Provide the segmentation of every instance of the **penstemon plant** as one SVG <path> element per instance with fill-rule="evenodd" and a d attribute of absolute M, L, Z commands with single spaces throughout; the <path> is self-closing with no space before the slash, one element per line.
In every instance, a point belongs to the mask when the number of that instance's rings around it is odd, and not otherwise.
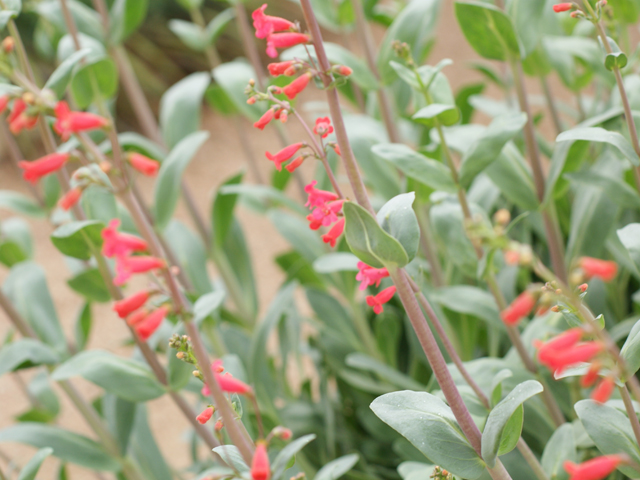
<path fill-rule="evenodd" d="M 640 478 L 640 323 L 637 312 L 640 261 L 640 149 L 636 119 L 640 103 L 637 53 L 632 53 L 632 30 L 640 15 L 639 0 L 557 2 L 542 0 L 454 1 L 454 11 L 463 35 L 481 58 L 494 61 L 473 66 L 485 81 L 464 86 L 454 95 L 445 73 L 449 58 L 428 65 L 442 1 L 300 0 L 299 6 L 228 1 L 228 8 L 213 15 L 202 0 L 177 0 L 185 19 L 170 19 L 168 29 L 207 66 L 177 82 L 162 95 L 157 118 L 146 97 L 130 49 L 150 7 L 145 0 L 93 0 L 90 6 L 76 0 L 0 0 L 0 116 L 0 139 L 32 197 L 10 190 L 0 190 L 0 207 L 11 213 L 0 222 L 0 262 L 7 270 L 0 292 L 0 307 L 11 325 L 0 351 L 0 373 L 26 383 L 28 410 L 0 433 L 0 442 L 18 442 L 40 449 L 24 466 L 2 454 L 0 478 L 34 479 L 47 456 L 58 459 L 55 478 L 85 478 L 67 464 L 128 480 L 181 478 L 267 480 L 315 478 L 581 480 Z M 196 192 L 181 177 L 197 153 L 217 154 L 200 122 L 203 102 L 232 123 L 255 184 L 245 182 L 243 170 L 220 182 L 207 216 L 199 209 Z M 34 262 L 29 225 L 22 216 L 50 223 L 51 241 L 70 266 L 69 287 L 84 300 L 71 341 L 61 326 L 42 267 Z M 260 234 L 239 222 L 240 205 L 268 218 L 290 247 L 273 260 L 287 277 L 267 306 L 261 306 L 247 236 Z M 166 395 L 188 432 L 184 454 L 163 455 L 150 426 L 146 403 Z M 93 322 L 124 322 L 134 347 L 130 358 L 87 347 Z M 65 395 L 91 430 L 87 437 L 60 425 L 58 394 Z M 245 57 L 227 61 L 218 41 L 233 24 Z M 142 133 L 119 131 L 118 84 Z M 354 29 L 363 60 L 340 44 L 323 41 L 323 29 L 348 42 Z M 255 159 L 250 144 L 274 135 L 281 147 Z M 530 82 L 540 82 L 545 106 L 534 115 Z M 101 388 L 96 398 L 82 396 L 77 376 Z M 141 177 L 155 178 L 151 203 L 138 184 Z M 175 218 L 178 202 L 184 201 L 193 228 Z M 557 133 L 554 143 L 546 137 L 543 116 Z M 372 23 L 387 27 L 379 47 Z M 472 123 L 476 110 L 491 118 L 489 123 Z M 110 314 L 95 314 L 100 303 L 111 304 Z M 503 95 L 498 99 L 483 94 L 489 85 Z M 25 28 L 24 17 L 37 18 L 36 29 Z M 175 468 L 188 451 L 190 467 Z M 558 76 L 563 88 L 551 88 L 550 76 Z M 317 102 L 303 102 L 312 89 Z"/>

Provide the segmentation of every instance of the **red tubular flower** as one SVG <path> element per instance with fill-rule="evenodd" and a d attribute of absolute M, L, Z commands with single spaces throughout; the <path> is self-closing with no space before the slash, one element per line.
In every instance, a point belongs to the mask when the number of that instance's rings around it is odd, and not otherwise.
<path fill-rule="evenodd" d="M 270 34 L 267 38 L 267 48 L 266 52 L 269 57 L 274 58 L 278 56 L 277 48 L 288 48 L 300 44 L 305 44 L 310 41 L 310 37 L 306 34 L 289 32 L 290 33 L 278 33 Z"/>
<path fill-rule="evenodd" d="M 211 368 L 218 384 L 223 391 L 228 393 L 247 394 L 253 393 L 251 387 L 245 383 L 233 377 L 229 372 L 222 374 L 223 369 L 221 360 L 217 360 L 212 363 Z M 209 387 L 206 385 L 202 388 L 201 393 L 206 396 L 210 395 Z"/>
<path fill-rule="evenodd" d="M 318 181 L 313 180 L 310 184 L 306 185 L 304 189 L 308 196 L 308 200 L 305 204 L 305 206 L 309 206 L 310 208 L 317 207 L 321 207 L 325 205 L 325 203 L 336 200 L 340 197 L 338 195 L 332 192 L 321 190 L 314 188 Z"/>
<path fill-rule="evenodd" d="M 196 419 L 199 423 L 204 425 L 205 424 L 210 420 L 214 412 L 214 410 L 212 407 L 208 407 L 200 413 L 196 418 Z"/>
<path fill-rule="evenodd" d="M 19 115 L 16 119 L 9 124 L 9 128 L 12 134 L 16 135 L 20 133 L 24 129 L 30 130 L 37 124 L 38 118 L 36 117 L 31 117 L 24 114 Z"/>
<path fill-rule="evenodd" d="M 336 244 L 337 240 L 343 232 L 345 224 L 345 218 L 342 218 L 337 221 L 329 231 L 329 232 L 322 236 L 323 243 L 329 243 L 332 248 L 334 248 Z"/>
<path fill-rule="evenodd" d="M 140 309 L 128 316 L 126 321 L 128 325 L 133 326 L 137 325 L 145 319 L 149 313 L 147 309 Z"/>
<path fill-rule="evenodd" d="M 366 301 L 369 306 L 373 307 L 374 313 L 379 314 L 383 312 L 383 305 L 389 301 L 394 296 L 396 291 L 396 287 L 392 286 L 385 289 L 380 292 L 375 296 L 371 295 L 366 297 Z"/>
<path fill-rule="evenodd" d="M 266 156 L 269 160 L 274 162 L 277 170 L 281 171 L 282 167 L 282 163 L 288 160 L 298 152 L 305 144 L 301 142 L 299 143 L 293 144 L 286 147 L 281 150 L 274 155 L 269 152 L 266 152 Z"/>
<path fill-rule="evenodd" d="M 325 117 L 323 118 L 318 118 L 314 127 L 313 132 L 318 135 L 320 135 L 324 140 L 329 134 L 333 133 L 334 130 L 331 124 L 329 117 Z"/>
<path fill-rule="evenodd" d="M 567 367 L 583 362 L 589 362 L 604 349 L 603 345 L 598 342 L 585 342 L 567 349 L 553 352 L 549 351 L 542 358 L 539 354 L 539 361 L 543 364 L 549 367 L 552 371 L 560 372 Z"/>
<path fill-rule="evenodd" d="M 605 282 L 609 282 L 613 280 L 617 273 L 617 264 L 613 261 L 607 261 L 589 257 L 581 257 L 579 261 L 579 265 L 587 278 L 597 277 Z"/>
<path fill-rule="evenodd" d="M 266 10 L 268 4 L 264 4 L 252 13 L 253 25 L 256 30 L 255 34 L 257 38 L 262 39 L 266 38 L 274 32 L 288 30 L 295 27 L 295 24 L 283 18 L 265 15 L 264 11 Z"/>
<path fill-rule="evenodd" d="M 271 63 L 267 66 L 269 71 L 272 76 L 287 75 L 287 73 L 291 73 L 291 74 L 295 73 L 295 68 L 292 73 L 290 69 L 294 64 L 294 61 L 287 61 L 283 62 L 275 63 Z"/>
<path fill-rule="evenodd" d="M 603 379 L 593 391 L 591 395 L 591 399 L 599 403 L 603 403 L 607 402 L 613 392 L 615 385 L 615 380 L 611 377 L 607 377 Z"/>
<path fill-rule="evenodd" d="M 305 158 L 305 157 L 301 156 L 293 160 L 289 165 L 285 166 L 286 170 L 292 173 L 302 164 Z"/>
<path fill-rule="evenodd" d="M 158 174 L 160 166 L 159 162 L 143 155 L 135 152 L 128 155 L 128 160 L 131 166 L 136 170 L 144 175 L 152 177 Z"/>
<path fill-rule="evenodd" d="M 63 153 L 54 153 L 45 156 L 35 161 L 22 161 L 18 163 L 18 166 L 23 169 L 23 178 L 33 184 L 34 184 L 41 178 L 62 168 L 65 163 L 69 158 L 69 154 Z"/>
<path fill-rule="evenodd" d="M 26 110 L 27 106 L 22 98 L 16 98 L 11 111 L 7 118 L 7 122 L 10 124 L 13 122 Z"/>
<path fill-rule="evenodd" d="M 580 340 L 584 334 L 584 330 L 578 327 L 568 330 L 545 343 L 537 341 L 533 344 L 539 349 L 539 357 L 541 361 L 546 355 L 550 353 L 552 354 L 562 350 L 566 350 L 576 345 Z"/>
<path fill-rule="evenodd" d="M 163 259 L 150 256 L 118 256 L 116 263 L 116 276 L 114 279 L 114 284 L 120 286 L 127 282 L 132 275 L 138 273 L 145 273 L 157 269 L 164 268 L 166 264 Z"/>
<path fill-rule="evenodd" d="M 572 6 L 572 3 L 561 3 L 553 6 L 553 8 L 554 12 L 558 13 L 565 12 L 571 10 Z"/>
<path fill-rule="evenodd" d="M 2 114 L 6 109 L 10 100 L 8 95 L 2 95 L 4 96 L 0 96 L 0 114 Z"/>
<path fill-rule="evenodd" d="M 254 127 L 259 129 L 262 130 L 269 124 L 274 117 L 274 110 L 270 107 L 262 116 L 259 120 L 254 123 Z"/>
<path fill-rule="evenodd" d="M 353 71 L 350 67 L 343 65 L 339 67 L 338 72 L 341 75 L 346 76 L 350 76 L 353 72 Z"/>
<path fill-rule="evenodd" d="M 270 469 L 270 465 L 265 442 L 257 442 L 256 447 L 252 461 L 251 470 L 251 476 L 253 480 L 269 480 L 271 474 Z"/>
<path fill-rule="evenodd" d="M 137 310 L 143 306 L 151 296 L 151 292 L 144 290 L 118 301 L 114 304 L 112 309 L 117 313 L 120 318 L 125 318 L 133 312 Z"/>
<path fill-rule="evenodd" d="M 530 291 L 525 291 L 517 297 L 501 314 L 503 322 L 508 325 L 515 325 L 524 317 L 528 316 L 533 309 L 537 300 L 535 296 Z"/>
<path fill-rule="evenodd" d="M 66 211 L 70 210 L 80 199 L 83 191 L 80 187 L 76 187 L 69 190 L 58 202 L 59 207 Z"/>
<path fill-rule="evenodd" d="M 379 286 L 382 279 L 388 277 L 390 272 L 385 268 L 380 268 L 380 269 L 372 267 L 363 262 L 358 262 L 357 266 L 359 270 L 358 274 L 356 276 L 356 280 L 361 282 L 359 289 L 364 290 L 370 285 Z"/>
<path fill-rule="evenodd" d="M 169 312 L 169 307 L 163 306 L 153 311 L 149 314 L 139 323 L 135 327 L 135 331 L 141 340 L 146 341 L 158 328 Z"/>
<path fill-rule="evenodd" d="M 63 141 L 67 141 L 72 134 L 102 128 L 108 125 L 108 120 L 100 116 L 87 112 L 72 112 L 65 101 L 59 101 L 55 108 L 55 115 L 57 119 L 54 125 L 54 129 L 61 137 Z"/>
<path fill-rule="evenodd" d="M 617 467 L 617 466 L 625 461 L 625 457 L 621 455 L 607 455 L 592 459 L 583 463 L 578 464 L 568 461 L 564 462 L 564 467 L 570 476 L 570 480 L 599 480 L 603 479 L 612 473 Z"/>
<path fill-rule="evenodd" d="M 583 388 L 587 388 L 590 387 L 597 381 L 599 373 L 601 367 L 600 363 L 596 361 L 591 364 L 589 369 L 586 374 L 581 377 L 580 383 Z"/>
<path fill-rule="evenodd" d="M 338 221 L 337 215 L 343 207 L 344 200 L 335 200 L 337 201 L 330 202 L 320 207 L 316 207 L 313 211 L 307 218 L 313 225 L 319 224 L 324 226 L 328 226 Z M 316 228 L 311 227 L 314 231 Z"/>
<path fill-rule="evenodd" d="M 147 242 L 137 236 L 125 233 L 121 233 L 117 230 L 120 224 L 120 219 L 112 219 L 109 223 L 108 227 L 102 230 L 102 237 L 104 241 L 102 249 L 103 255 L 110 258 L 116 256 L 125 256 L 133 252 L 147 251 L 148 247 Z"/>
<path fill-rule="evenodd" d="M 312 76 L 311 73 L 307 72 L 299 77 L 288 85 L 283 88 L 283 93 L 291 100 L 293 99 L 306 88 Z"/>

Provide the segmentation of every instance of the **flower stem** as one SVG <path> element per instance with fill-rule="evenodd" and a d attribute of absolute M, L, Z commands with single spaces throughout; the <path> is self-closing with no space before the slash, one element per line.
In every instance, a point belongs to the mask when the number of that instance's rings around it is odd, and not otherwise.
<path fill-rule="evenodd" d="M 637 443 L 640 447 L 640 423 L 636 413 L 628 390 L 626 385 L 622 385 L 619 389 L 630 423 Z"/>
<path fill-rule="evenodd" d="M 557 136 L 563 131 L 555 100 L 552 93 L 547 80 L 546 76 L 542 75 L 539 78 L 546 101 Z"/>

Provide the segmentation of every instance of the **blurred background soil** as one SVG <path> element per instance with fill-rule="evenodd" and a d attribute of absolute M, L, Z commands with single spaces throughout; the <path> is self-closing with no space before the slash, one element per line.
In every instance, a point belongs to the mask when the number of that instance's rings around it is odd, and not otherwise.
<path fill-rule="evenodd" d="M 211 133 L 210 138 L 187 169 L 184 178 L 194 194 L 201 212 L 207 219 L 213 193 L 224 180 L 246 166 L 240 142 L 233 121 L 215 114 L 205 107 L 203 128 Z M 243 224 L 252 256 L 261 305 L 263 312 L 285 278 L 272 258 L 286 249 L 286 243 L 267 219 L 240 207 L 238 216 Z M 30 220 L 34 241 L 35 261 L 44 266 L 50 290 L 64 329 L 72 339 L 72 328 L 83 301 L 65 284 L 70 275 L 62 255 L 54 248 L 49 239 L 52 228 L 47 222 Z M 461 34 L 453 13 L 453 2 L 444 0 L 438 29 L 437 42 L 428 60 L 432 65 L 444 58 L 451 58 L 456 62 L 445 70 L 455 92 L 460 86 L 480 80 L 480 75 L 468 68 L 468 63 L 479 59 Z M 188 427 L 187 423 L 166 395 L 148 404 L 151 426 L 162 451 L 173 467 L 179 469 L 190 465 L 190 457 L 184 433 Z M 123 323 L 111 310 L 108 304 L 94 304 L 93 313 L 94 321 L 88 348 L 108 350 L 129 357 L 131 349 L 123 344 L 129 335 Z M 0 377 L 0 430 L 14 423 L 14 417 L 28 410 L 29 404 L 22 385 L 29 381 L 30 372 Z M 263 178 L 270 178 L 273 165 L 263 157 L 266 150 L 275 151 L 281 148 L 277 138 L 268 128 L 263 132 L 253 129 L 246 120 L 241 124 L 250 140 L 250 148 L 257 159 Z M 0 188 L 29 194 L 18 172 L 0 145 Z M 58 423 L 66 428 L 92 437 L 89 429 L 62 394 L 60 398 L 62 411 Z M 0 468 L 6 471 L 8 458 L 20 465 L 24 465 L 35 451 L 31 448 L 2 443 L 0 447 Z M 100 391 L 96 387 L 78 378 L 75 382 L 87 399 L 95 397 Z M 95 478 L 94 474 L 77 466 L 70 466 L 68 472 L 72 479 Z M 58 461 L 50 458 L 45 463 L 41 478 L 55 478 Z M 289 120 L 287 127 L 291 139 L 303 138 L 303 132 L 294 120 Z M 140 184 L 147 198 L 151 198 L 153 182 L 140 178 Z M 0 339 L 9 331 L 9 323 L 0 310 Z M 191 225 L 183 205 L 179 205 L 178 218 Z M 322 100 L 321 93 L 310 91 L 303 100 Z M 302 19 L 302 15 L 293 6 L 289 18 Z M 540 90 L 535 82 L 529 87 L 532 94 L 539 96 Z M 301 170 L 306 183 L 311 179 L 312 170 Z M 255 177 L 247 167 L 247 181 L 256 182 Z M 0 271 L 0 283 L 6 278 L 7 270 L 3 267 Z M 293 181 L 291 194 L 300 198 Z M 350 37 L 350 45 L 358 45 L 353 33 Z M 225 54 L 224 37 L 218 49 Z M 8 213 L 0 210 L 0 219 L 8 217 Z M 375 31 L 379 40 L 382 36 L 382 28 Z M 121 99 L 117 107 L 128 108 Z M 169 85 L 180 78 L 166 79 Z M 476 121 L 488 121 L 477 114 Z M 559 83 L 552 83 L 554 90 L 560 88 Z M 239 48 L 231 42 L 228 48 Z"/>

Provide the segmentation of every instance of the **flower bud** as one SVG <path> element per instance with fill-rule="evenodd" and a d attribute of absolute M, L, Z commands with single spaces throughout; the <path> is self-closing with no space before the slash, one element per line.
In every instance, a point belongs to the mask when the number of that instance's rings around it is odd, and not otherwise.
<path fill-rule="evenodd" d="M 6 54 L 10 54 L 14 50 L 15 46 L 15 42 L 13 38 L 14 37 L 8 36 L 3 40 L 2 45 L 2 49 Z"/>

